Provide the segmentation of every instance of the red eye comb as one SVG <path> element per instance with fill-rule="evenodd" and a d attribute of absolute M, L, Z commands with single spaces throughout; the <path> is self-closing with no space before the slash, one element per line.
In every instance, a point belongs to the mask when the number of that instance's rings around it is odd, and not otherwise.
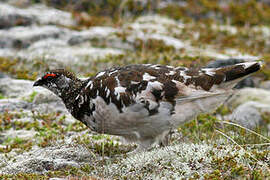
<path fill-rule="evenodd" d="M 44 77 L 45 79 L 49 77 L 55 77 L 57 75 L 52 73 L 50 74 L 46 74 Z"/>

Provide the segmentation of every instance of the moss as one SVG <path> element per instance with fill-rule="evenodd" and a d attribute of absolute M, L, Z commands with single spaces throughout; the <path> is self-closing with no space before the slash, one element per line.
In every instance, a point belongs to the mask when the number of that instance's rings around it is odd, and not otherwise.
<path fill-rule="evenodd" d="M 254 159 L 250 159 L 250 156 L 245 157 L 245 161 L 250 162 L 249 165 L 245 166 L 238 164 L 240 163 L 235 160 L 240 156 L 236 154 L 236 157 L 235 155 L 233 156 L 229 155 L 222 158 L 220 158 L 214 157 L 213 161 L 212 162 L 212 167 L 216 170 L 214 170 L 210 173 L 206 173 L 203 178 L 210 179 L 219 179 L 219 177 L 222 177 L 222 179 L 235 179 L 239 178 L 242 179 L 254 177 L 256 179 L 263 179 L 268 176 L 269 176 L 269 172 L 262 173 L 261 170 L 257 169 L 258 165 L 258 164 L 254 162 Z M 265 151 L 261 153 L 263 153 L 265 157 L 265 153 L 269 153 L 269 152 Z"/>
<path fill-rule="evenodd" d="M 262 59 L 264 62 L 263 69 L 262 67 L 261 74 L 263 75 L 261 75 L 264 79 L 265 80 L 270 80 L 270 54 L 266 53 L 265 53 L 262 58 Z"/>
<path fill-rule="evenodd" d="M 228 135 L 236 142 L 241 145 L 250 144 L 255 144 L 266 143 L 268 142 L 264 139 L 263 139 L 257 135 L 249 132 L 244 129 L 231 125 L 227 125 L 220 122 L 215 116 L 207 114 L 202 114 L 198 116 L 196 120 L 191 121 L 179 127 L 180 132 L 181 132 L 187 141 L 195 143 L 200 143 L 198 142 L 204 141 L 211 142 L 219 139 L 225 137 L 223 137 L 215 131 L 216 129 L 223 132 Z M 267 138 L 269 138 L 269 134 L 266 126 L 262 125 L 263 126 L 258 126 L 254 131 L 259 134 Z"/>
<path fill-rule="evenodd" d="M 49 178 L 47 177 L 46 177 L 43 175 L 38 174 L 24 173 L 19 173 L 17 174 L 0 174 L 0 179 L 7 179 L 11 180 L 12 178 L 12 180 L 19 179 L 25 179 L 40 180 L 44 180 Z"/>
<path fill-rule="evenodd" d="M 0 113 L 0 131 L 2 131 L 7 130 L 11 128 L 13 124 L 13 120 L 19 118 L 20 118 L 24 115 L 18 112 L 10 112 L 9 110 L 5 110 L 5 111 Z"/>
<path fill-rule="evenodd" d="M 0 99 L 5 99 L 4 95 L 0 93 Z"/>
<path fill-rule="evenodd" d="M 218 108 L 216 111 L 216 113 L 221 115 L 224 116 L 229 114 L 232 113 L 230 109 L 226 106 L 224 105 L 222 105 L 219 107 Z"/>
<path fill-rule="evenodd" d="M 202 22 L 203 21 L 207 21 L 209 22 L 214 20 L 225 24 L 228 20 L 234 25 L 243 26 L 247 24 L 249 25 L 268 24 L 270 23 L 269 18 L 270 6 L 266 3 L 259 2 L 254 0 L 231 2 L 227 3 L 222 6 L 216 1 L 206 0 L 202 0 L 196 1 L 192 0 L 187 2 L 185 7 L 179 6 L 172 4 L 164 7 L 159 10 L 159 13 L 169 16 L 176 19 L 181 19 L 187 21 L 193 20 Z"/>
<path fill-rule="evenodd" d="M 36 142 L 38 146 L 43 147 L 49 146 L 53 145 L 56 141 L 60 139 L 64 139 L 64 136 L 67 131 L 67 129 L 66 128 L 62 126 L 63 122 L 63 116 L 59 116 L 61 115 L 58 113 L 41 114 L 37 112 L 33 114 L 34 122 L 36 122 L 35 126 L 33 127 L 37 133 L 35 136 L 36 138 Z"/>
<path fill-rule="evenodd" d="M 49 5 L 62 9 L 67 10 L 72 12 L 75 19 L 78 22 L 79 26 L 89 26 L 106 25 L 110 24 L 119 25 L 125 18 L 131 16 L 129 15 L 136 16 L 146 12 L 150 12 L 157 7 L 155 1 L 151 1 L 143 2 L 131 0 L 124 1 L 118 0 L 104 0 L 96 1 L 82 0 L 79 2 L 72 1 L 68 2 L 58 1 L 57 2 L 50 0 L 43 0 L 43 2 Z"/>
<path fill-rule="evenodd" d="M 207 114 L 201 114 L 197 119 L 185 124 L 181 126 L 180 125 L 180 130 L 183 135 L 183 137 L 188 138 L 190 142 L 191 141 L 195 143 L 205 140 L 211 140 L 216 136 L 214 131 L 218 120 L 214 116 Z"/>
<path fill-rule="evenodd" d="M 97 135 L 93 137 L 92 137 L 88 135 L 82 135 L 84 136 L 79 136 L 74 139 L 74 141 L 78 144 L 82 144 L 86 146 L 89 150 L 100 156 L 115 157 L 113 156 L 124 154 L 130 151 L 130 147 L 128 147 L 118 144 L 120 143 L 115 140 L 117 139 L 110 137 L 112 136 L 104 135 Z M 100 140 L 102 141 L 97 141 Z"/>
<path fill-rule="evenodd" d="M 263 124 L 269 124 L 270 122 L 270 113 L 269 112 L 265 112 L 263 113 L 262 114 Z"/>
<path fill-rule="evenodd" d="M 259 23 L 269 25 L 269 7 L 264 4 L 247 1 L 243 3 L 229 4 L 225 7 L 221 7 L 217 1 L 204 0 L 196 1 L 187 1 L 187 7 L 170 5 L 157 9 L 149 3 L 144 10 L 142 4 L 136 4 L 131 1 L 126 1 L 123 8 L 119 8 L 120 1 L 111 1 L 106 4 L 101 2 L 95 4 L 89 1 L 80 1 L 78 7 L 72 12 L 79 25 L 76 29 L 82 29 L 86 26 L 109 25 L 119 27 L 124 23 L 123 14 L 131 14 L 130 18 L 135 17 L 143 12 L 156 11 L 161 14 L 189 23 L 184 25 L 179 34 L 169 34 L 173 37 L 190 42 L 192 46 L 201 50 L 209 46 L 214 48 L 215 52 L 226 54 L 226 49 L 233 48 L 239 52 L 262 56 L 266 63 L 262 71 L 256 75 L 263 79 L 270 79 L 270 57 L 269 53 L 270 49 L 267 45 L 267 40 L 262 32 L 253 31 L 252 26 Z M 33 139 L 28 141 L 18 138 L 5 139 L 6 147 L 0 149 L 1 153 L 7 153 L 14 150 L 20 152 L 26 151 L 37 145 L 41 147 L 53 146 L 57 141 L 65 139 L 67 135 L 79 135 L 72 141 L 78 144 L 83 144 L 87 149 L 95 154 L 96 158 L 88 164 L 84 164 L 79 168 L 69 167 L 41 174 L 20 173 L 12 175 L 0 175 L 1 179 L 45 179 L 56 177 L 90 178 L 89 174 L 97 174 L 104 178 L 105 171 L 109 171 L 110 165 L 115 166 L 122 171 L 130 167 L 123 166 L 126 156 L 121 156 L 135 147 L 131 145 L 122 145 L 116 137 L 91 133 L 85 125 L 78 121 L 69 124 L 65 124 L 66 117 L 58 113 L 39 113 L 34 110 L 32 116 L 25 116 L 31 118 L 31 122 L 21 122 L 20 120 L 24 115 L 20 112 L 5 111 L 0 113 L 0 133 L 12 128 L 17 129 L 35 130 L 37 134 Z M 181 159 L 197 172 L 192 174 L 195 179 L 202 178 L 196 163 L 208 165 L 212 171 L 203 174 L 205 179 L 233 179 L 237 178 L 266 179 L 269 173 L 262 170 L 258 163 L 247 154 L 227 154 L 222 157 L 216 155 L 229 146 L 226 138 L 217 133 L 216 129 L 228 135 L 248 152 L 261 162 L 268 163 L 269 150 L 262 145 L 257 147 L 248 145 L 268 142 L 240 128 L 220 123 L 218 119 L 213 114 L 202 114 L 197 119 L 181 126 L 179 130 L 182 135 L 181 141 L 187 141 L 192 145 L 201 144 L 203 140 L 218 150 L 209 153 L 201 159 L 185 161 L 189 153 Z M 88 76 L 92 76 L 99 71 L 109 67 L 140 63 L 148 63 L 178 66 L 198 67 L 206 64 L 212 59 L 204 55 L 194 54 L 187 49 L 177 50 L 160 40 L 152 39 L 145 40 L 137 39 L 132 45 L 135 49 L 131 51 L 126 50 L 126 54 L 117 56 L 110 56 L 92 61 L 88 61 L 83 65 L 76 65 L 68 69 Z M 45 71 L 49 67 L 46 61 L 37 59 L 31 64 L 25 62 L 29 61 L 18 59 L 0 58 L 0 71 L 8 74 L 15 78 L 35 79 L 37 74 Z M 128 174 L 120 174 L 113 176 L 117 178 L 121 177 L 129 179 L 135 178 L 143 179 L 145 174 L 155 173 L 159 174 L 165 171 L 187 173 L 182 167 L 177 167 L 172 163 L 172 159 L 158 158 L 161 154 L 152 154 L 151 163 L 143 164 L 141 169 L 131 168 Z M 227 31 L 212 28 L 213 24 L 218 26 L 225 22 L 234 26 L 237 30 L 236 35 Z M 94 38 L 90 44 L 100 47 L 107 47 L 109 43 Z M 125 43 L 127 39 L 129 30 L 114 34 Z M 266 126 L 258 126 L 255 131 L 269 138 Z M 218 109 L 216 114 L 226 115 L 231 112 L 224 106 Z M 33 92 L 26 101 L 32 102 L 36 94 Z M 270 118 L 268 114 L 262 116 L 267 124 Z M 68 5 L 63 1 L 59 2 L 60 7 Z M 179 144 L 179 139 L 173 139 L 173 144 Z M 133 165 L 137 164 L 145 156 L 140 157 Z M 211 162 L 205 163 L 207 158 L 214 158 Z M 181 157 L 181 153 L 177 152 L 175 158 Z M 233 150 L 240 151 L 236 145 Z M 196 31 L 200 34 L 195 37 Z M 198 156 L 197 151 L 193 157 Z M 46 1 L 49 5 L 53 2 Z M 84 130 L 86 134 L 81 135 Z M 88 12 L 90 7 L 92 11 Z"/>
<path fill-rule="evenodd" d="M 72 123 L 67 126 L 65 130 L 68 131 L 80 132 L 88 129 L 88 127 L 79 121 L 75 121 L 77 122 Z"/>
<path fill-rule="evenodd" d="M 7 146 L 3 147 L 0 147 L 0 152 L 3 153 L 7 153 L 13 150 L 16 150 L 17 153 L 20 153 L 24 151 L 28 151 L 32 148 L 32 144 L 33 145 L 31 140 L 27 140 L 17 137 L 13 138 L 7 138 L 5 142 L 3 143 Z"/>
<path fill-rule="evenodd" d="M 214 29 L 213 26 L 214 25 L 218 27 L 221 26 L 214 23 L 204 24 L 206 23 L 195 23 L 197 24 L 192 24 L 184 27 L 181 34 L 177 35 L 178 38 L 185 39 L 187 38 L 191 40 L 192 45 L 198 47 L 204 47 L 204 45 L 213 45 L 214 48 L 220 52 L 222 52 L 229 48 L 237 49 L 239 52 L 252 54 L 256 55 L 269 52 L 269 47 L 265 45 L 267 43 L 264 35 L 251 29 L 240 27 L 231 26 L 238 31 L 235 33 L 230 33 L 229 31 L 225 30 Z M 198 36 L 194 36 L 194 33 L 198 33 Z M 230 28 L 230 26 L 227 27 Z"/>
<path fill-rule="evenodd" d="M 97 135 L 92 135 L 91 138 L 95 140 L 101 140 L 109 137 L 107 136 L 104 135 L 104 134 L 101 134 Z"/>
<path fill-rule="evenodd" d="M 25 67 L 20 60 L 16 59 L 12 59 L 1 57 L 0 58 L 0 71 L 7 73 L 15 77 L 15 78 L 22 79 L 27 79 L 32 80 L 36 79 L 37 75 L 37 73 L 36 72 L 32 73 L 32 70 Z"/>
<path fill-rule="evenodd" d="M 212 179 L 210 180 L 214 179 L 212 180 L 217 180 L 221 178 L 222 177 L 221 174 L 220 170 L 217 169 L 215 170 L 210 173 L 206 173 L 204 176 L 205 179 L 210 179 L 208 180 Z"/>
<path fill-rule="evenodd" d="M 151 13 L 158 13 L 162 15 L 168 16 L 177 20 L 181 19 L 185 22 L 211 22 L 215 21 L 223 24 L 230 23 L 237 26 L 254 25 L 262 24 L 266 25 L 270 25 L 270 7 L 267 3 L 254 0 L 240 1 L 235 1 L 224 3 L 220 3 L 219 1 L 207 0 L 194 0 L 184 1 L 185 5 L 180 5 L 176 3 L 169 3 L 161 5 L 162 1 L 151 1 L 143 2 L 132 0 L 122 1 L 118 0 L 114 1 L 108 0 L 94 1 L 82 0 L 77 3 L 74 1 L 66 2 L 68 1 L 42 0 L 41 2 L 45 3 L 48 5 L 73 12 L 75 19 L 77 19 L 80 24 L 86 26 L 101 25 L 105 25 L 111 22 L 117 25 L 123 21 L 127 17 L 135 17 L 142 14 Z"/>
<path fill-rule="evenodd" d="M 84 27 L 99 26 L 114 25 L 113 21 L 111 17 L 100 16 L 96 15 L 90 15 L 86 13 L 80 12 L 73 12 L 72 15 L 73 17 L 76 21 L 79 26 L 76 27 L 78 30 L 83 28 Z"/>
<path fill-rule="evenodd" d="M 257 25 L 263 22 L 267 24 L 269 24 L 270 20 L 269 22 L 270 14 L 269 16 L 270 9 L 269 5 L 268 5 L 264 3 L 259 3 L 254 0 L 250 0 L 245 3 L 230 3 L 229 5 L 229 9 L 228 13 L 232 18 L 232 23 L 234 24 L 241 25 L 245 25 L 248 23 L 251 25 Z"/>
<path fill-rule="evenodd" d="M 46 180 L 52 178 L 61 178 L 73 180 L 80 179 L 84 179 L 95 180 L 97 179 L 83 172 L 84 169 L 77 168 L 71 167 L 65 167 L 67 168 L 60 170 L 62 171 L 48 171 L 48 172 L 44 174 L 31 173 L 27 173 L 9 174 L 0 174 L 0 179 L 10 179 L 14 180 L 21 179 L 42 180 Z"/>
<path fill-rule="evenodd" d="M 137 51 L 151 51 L 152 53 L 159 52 L 173 51 L 174 49 L 174 47 L 173 46 L 169 46 L 164 43 L 165 42 L 161 40 L 151 39 L 147 39 L 146 41 L 141 39 L 136 39 L 134 43 L 134 46 Z"/>

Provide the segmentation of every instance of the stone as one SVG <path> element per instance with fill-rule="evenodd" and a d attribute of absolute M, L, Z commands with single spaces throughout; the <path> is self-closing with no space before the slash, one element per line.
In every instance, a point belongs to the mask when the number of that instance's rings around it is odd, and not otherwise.
<path fill-rule="evenodd" d="M 9 77 L 0 71 L 0 79 L 2 78 L 6 78 Z"/>
<path fill-rule="evenodd" d="M 0 3 L 0 29 L 13 27 L 14 26 L 27 26 L 33 23 L 34 23 L 35 19 L 34 18 L 27 15 L 24 15 L 19 12 L 20 11 L 19 9 L 9 5 L 8 4 Z"/>
<path fill-rule="evenodd" d="M 245 127 L 250 129 L 254 129 L 259 126 L 264 124 L 262 116 L 264 114 L 270 114 L 270 106 L 267 104 L 263 104 L 258 102 L 252 101 L 248 101 L 243 104 L 239 105 L 233 112 L 232 114 L 228 116 L 228 119 L 237 123 Z"/>
<path fill-rule="evenodd" d="M 256 88 L 242 88 L 244 89 L 237 90 L 233 95 L 227 102 L 226 104 L 230 109 L 234 109 L 241 104 L 243 104 L 246 102 L 251 101 L 255 101 L 262 104 L 270 105 L 270 91 L 262 89 Z"/>
<path fill-rule="evenodd" d="M 15 137 L 26 140 L 32 139 L 35 136 L 37 132 L 33 130 L 22 130 L 24 129 L 19 130 L 15 130 L 12 128 L 8 130 L 1 133 L 1 135 L 4 135 L 5 137 L 12 138 L 17 138 Z"/>
<path fill-rule="evenodd" d="M 32 90 L 33 82 L 28 80 L 23 80 L 13 79 L 8 77 L 6 78 L 1 78 L 0 81 L 0 93 L 5 97 L 14 98 L 26 93 L 28 93 Z"/>
<path fill-rule="evenodd" d="M 72 45 L 79 44 L 83 42 L 92 40 L 93 39 L 103 40 L 103 41 L 107 39 L 112 35 L 119 31 L 118 29 L 110 27 L 100 27 L 96 26 L 98 27 L 92 27 L 86 30 L 80 31 L 81 32 L 76 32 L 72 33 L 72 35 L 70 39 L 68 40 L 68 44 Z"/>
<path fill-rule="evenodd" d="M 247 151 L 242 148 L 238 148 L 234 145 L 228 145 L 226 141 L 222 140 L 214 146 L 208 143 L 204 142 L 198 144 L 186 143 L 182 143 L 175 145 L 162 148 L 158 148 L 151 151 L 134 154 L 122 159 L 119 164 L 111 164 L 101 167 L 106 169 L 104 176 L 110 179 L 121 176 L 123 178 L 131 179 L 135 177 L 139 174 L 144 179 L 162 179 L 165 177 L 171 179 L 186 179 L 194 176 L 195 173 L 197 177 L 204 177 L 204 175 L 213 172 L 211 165 L 212 163 L 216 163 L 217 158 L 220 162 L 227 161 L 228 157 L 232 157 L 237 164 L 245 167 L 249 167 L 249 160 L 245 158 Z M 267 170 L 268 166 L 264 162 L 264 170 L 268 171 Z M 269 158 L 269 154 L 265 153 L 267 154 L 265 158 Z M 257 163 L 263 163 L 261 161 Z"/>
<path fill-rule="evenodd" d="M 243 126 L 249 129 L 253 129 L 257 127 L 262 124 L 262 118 L 260 113 L 257 109 L 253 107 L 248 104 L 246 104 L 250 102 L 248 102 L 246 103 L 241 105 L 236 108 L 232 114 L 229 119 L 234 122 Z"/>
<path fill-rule="evenodd" d="M 167 46 L 171 46 L 175 48 L 176 49 L 181 49 L 188 45 L 187 44 L 179 39 L 172 37 L 171 34 L 180 34 L 182 30 L 183 26 L 183 24 L 179 22 L 161 16 L 155 15 L 145 15 L 147 16 L 142 16 L 140 17 L 133 23 L 125 25 L 124 28 L 123 32 L 125 32 L 129 34 L 126 39 L 129 43 L 133 43 L 137 40 L 139 39 L 143 41 L 146 41 L 150 39 L 159 40 L 164 42 Z"/>
<path fill-rule="evenodd" d="M 53 93 L 48 90 L 44 88 L 38 87 L 33 87 L 34 91 L 38 92 L 37 93 L 34 98 L 33 101 L 34 104 L 38 104 L 49 103 L 53 102 L 60 101 L 60 98 Z"/>
<path fill-rule="evenodd" d="M 46 46 L 46 42 L 50 43 L 50 41 L 55 41 L 51 39 L 47 39 L 42 42 L 36 42 L 39 44 L 32 44 L 28 49 L 17 52 L 17 57 L 22 58 L 20 59 L 25 59 L 30 62 L 38 58 L 41 61 L 45 61 L 51 68 L 76 65 L 81 65 L 90 64 L 86 62 L 93 60 L 105 57 L 109 55 L 119 55 L 125 53 L 121 50 L 110 48 L 99 48 L 93 47 L 88 44 L 82 44 L 75 46 L 70 46 L 64 43 L 58 42 L 60 43 L 51 43 L 51 46 L 47 45 Z"/>
<path fill-rule="evenodd" d="M 6 160 L 6 163 L 0 164 L 6 166 L 1 169 L 1 173 L 8 173 L 10 174 L 22 172 L 27 173 L 44 173 L 50 170 L 60 170 L 67 167 L 74 167 L 78 168 L 80 165 L 90 161 L 93 155 L 85 146 L 78 145 L 74 146 L 62 144 L 63 145 L 58 145 L 42 148 L 37 147 L 33 147 L 29 152 L 24 152 L 23 154 L 19 154 L 15 157 L 15 161 L 10 161 Z"/>
<path fill-rule="evenodd" d="M 223 32 L 229 33 L 233 35 L 237 34 L 238 33 L 238 29 L 234 26 L 228 25 L 219 25 L 213 24 L 211 27 L 213 30 Z"/>
<path fill-rule="evenodd" d="M 23 110 L 34 110 L 38 112 L 42 113 L 61 112 L 59 113 L 69 114 L 66 109 L 60 98 L 59 98 L 51 92 L 43 88 L 37 87 L 33 88 L 33 81 L 7 78 L 0 78 L 0 92 L 5 99 L 0 99 L 0 112 L 8 111 Z"/>
<path fill-rule="evenodd" d="M 23 9 L 21 8 L 17 8 L 8 4 L 4 3 L 0 3 L 0 29 L 3 28 L 7 28 L 20 25 L 24 25 L 25 26 L 33 24 L 40 24 L 44 25 L 53 24 L 58 25 L 69 26 L 71 27 L 76 25 L 76 23 L 73 19 L 71 13 L 63 11 L 48 7 L 42 4 L 36 4 Z"/>
<path fill-rule="evenodd" d="M 67 31 L 62 28 L 57 27 L 52 25 L 48 26 L 37 26 L 21 27 L 17 27 L 11 28 L 7 30 L 0 30 L 0 48 L 17 48 L 17 49 L 29 47 L 31 44 L 35 42 L 43 39 L 52 38 L 57 39 L 65 35 Z"/>
<path fill-rule="evenodd" d="M 36 4 L 34 5 L 29 7 L 22 13 L 27 14 L 28 14 L 32 16 L 38 20 L 36 21 L 40 24 L 47 25 L 52 24 L 56 25 L 60 25 L 68 27 L 72 27 L 76 25 L 76 22 L 73 20 L 72 15 L 70 12 L 67 12 L 56 9 L 49 7 L 48 7 L 43 4 Z"/>
<path fill-rule="evenodd" d="M 33 108 L 33 104 L 31 103 L 29 103 L 25 101 L 17 99 L 0 99 L 0 113 L 2 113 L 6 111 L 15 111 L 13 110 L 17 111 L 22 109 L 26 109 L 31 110 Z"/>
<path fill-rule="evenodd" d="M 270 90 L 270 80 L 266 81 L 263 81 L 260 85 L 259 87 L 266 90 Z"/>
<path fill-rule="evenodd" d="M 167 46 L 171 46 L 175 48 L 176 49 L 180 49 L 185 47 L 184 41 L 183 43 L 181 40 L 180 40 L 173 37 L 162 35 L 158 34 L 155 34 L 151 35 L 147 38 L 151 39 L 162 40 Z"/>

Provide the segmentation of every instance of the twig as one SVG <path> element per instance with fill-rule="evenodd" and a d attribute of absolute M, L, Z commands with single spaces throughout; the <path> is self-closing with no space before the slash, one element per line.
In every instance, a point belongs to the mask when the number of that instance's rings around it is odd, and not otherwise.
<path fill-rule="evenodd" d="M 240 145 L 236 142 L 230 137 L 224 133 L 216 129 L 215 131 L 219 133 L 228 139 L 243 150 L 244 151 L 254 160 L 258 163 L 263 162 L 261 161 L 260 161 L 253 156 L 252 154 L 247 151 Z M 266 165 L 263 163 L 264 167 L 265 165 L 267 169 L 270 173 L 270 170 L 268 166 L 269 165 Z"/>
<path fill-rule="evenodd" d="M 256 135 L 262 138 L 263 139 L 268 141 L 269 143 L 270 141 L 270 139 L 269 139 L 258 133 L 249 129 L 238 124 L 226 121 L 220 121 L 220 122 L 231 125 L 239 127 L 246 130 L 247 131 Z"/>

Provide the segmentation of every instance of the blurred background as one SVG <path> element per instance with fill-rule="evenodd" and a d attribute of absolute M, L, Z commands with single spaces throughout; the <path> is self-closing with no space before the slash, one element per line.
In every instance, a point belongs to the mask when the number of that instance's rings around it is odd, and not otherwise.
<path fill-rule="evenodd" d="M 210 61 L 218 59 L 242 59 L 246 60 L 265 59 L 266 67 L 263 72 L 263 78 L 268 79 L 270 75 L 268 62 L 270 50 L 269 41 L 270 31 L 269 27 L 270 19 L 270 1 L 240 0 L 235 1 L 225 0 L 214 1 L 210 0 L 187 1 L 161 0 L 151 1 L 131 0 L 11 0 L 0 0 L 0 52 L 1 64 L 0 71 L 7 73 L 19 78 L 35 79 L 38 72 L 42 72 L 46 69 L 58 67 L 64 67 L 82 75 L 93 75 L 99 70 L 109 66 L 136 63 L 155 63 L 175 65 L 196 66 L 206 65 Z"/>
<path fill-rule="evenodd" d="M 163 177 L 181 178 L 230 179 L 266 179 L 270 177 L 269 163 L 270 159 L 269 141 L 270 129 L 270 0 L 71 0 L 0 0 L 0 179 L 48 179 L 52 177 L 84 176 L 90 179 L 92 175 L 112 179 L 123 177 L 127 179 L 159 179 Z M 201 115 L 197 119 L 183 125 L 173 134 L 169 150 L 156 149 L 150 152 L 132 157 L 121 156 L 135 148 L 135 144 L 122 144 L 118 137 L 96 134 L 70 116 L 63 105 L 61 100 L 45 89 L 32 88 L 33 82 L 46 71 L 50 69 L 64 68 L 73 72 L 83 78 L 94 75 L 105 68 L 138 63 L 147 63 L 193 67 L 219 67 L 246 61 L 264 60 L 264 68 L 237 85 L 239 90 L 221 107 L 215 113 Z M 238 123 L 240 127 L 231 123 Z"/>

